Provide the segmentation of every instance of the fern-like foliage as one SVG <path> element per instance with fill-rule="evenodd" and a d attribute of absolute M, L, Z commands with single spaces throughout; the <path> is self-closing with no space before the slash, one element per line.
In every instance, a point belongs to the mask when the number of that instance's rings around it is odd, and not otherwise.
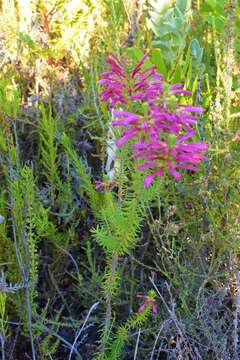
<path fill-rule="evenodd" d="M 62 134 L 62 140 L 61 138 L 62 145 L 63 145 L 67 155 L 68 155 L 70 163 L 73 165 L 78 176 L 80 184 L 80 188 L 79 190 L 81 194 L 83 188 L 89 198 L 90 203 L 92 210 L 97 217 L 98 215 L 101 202 L 100 194 L 96 191 L 94 186 L 91 180 L 91 178 L 86 168 L 81 159 L 79 159 L 78 155 L 73 147 L 69 138 L 66 134 Z"/>
<path fill-rule="evenodd" d="M 51 109 L 47 110 L 42 104 L 41 109 L 41 117 L 39 123 L 39 130 L 40 144 L 39 142 L 40 159 L 43 166 L 44 174 L 50 185 L 51 203 L 53 205 L 55 201 L 56 197 L 56 190 L 62 187 L 58 169 L 59 165 L 58 150 L 58 143 L 56 138 L 57 132 L 57 123 L 52 114 Z"/>
<path fill-rule="evenodd" d="M 35 180 L 33 174 L 32 169 L 28 167 L 21 168 L 20 174 L 15 173 L 15 176 L 10 183 L 11 198 L 13 226 L 15 237 L 15 243 L 16 253 L 18 257 L 18 262 L 23 276 L 23 280 L 32 284 L 31 289 L 33 289 L 33 293 L 35 293 L 34 289 L 37 282 L 38 266 L 37 241 L 35 230 L 35 223 L 38 212 L 38 206 L 36 201 Z"/>
<path fill-rule="evenodd" d="M 147 323 L 151 313 L 151 306 L 152 305 L 148 304 L 143 311 L 134 313 L 129 319 L 127 319 L 125 323 L 119 326 L 115 335 L 112 341 L 108 338 L 108 344 L 107 349 L 102 353 L 95 356 L 94 360 L 116 360 L 121 359 L 122 354 L 125 346 L 129 339 L 130 331 L 139 328 L 143 326 Z M 151 296 L 155 297 L 154 291 L 150 291 Z"/>
<path fill-rule="evenodd" d="M 133 248 L 136 242 L 138 232 L 140 229 L 140 223 L 141 219 L 140 215 L 137 201 L 134 199 L 128 201 L 124 201 L 120 207 L 117 202 L 111 201 L 105 202 L 105 206 L 101 209 L 100 214 L 100 225 L 92 231 L 98 243 L 109 253 L 114 253 L 120 255 L 128 252 L 132 248 Z"/>

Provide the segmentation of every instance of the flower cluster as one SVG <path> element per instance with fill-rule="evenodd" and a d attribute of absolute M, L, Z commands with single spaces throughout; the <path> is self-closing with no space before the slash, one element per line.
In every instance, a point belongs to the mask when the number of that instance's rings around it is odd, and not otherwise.
<path fill-rule="evenodd" d="M 141 304 L 139 306 L 139 312 L 143 312 L 147 307 L 148 306 L 150 306 L 151 310 L 155 316 L 157 313 L 157 306 L 154 292 L 150 291 L 148 295 L 146 295 L 138 294 L 137 297 L 140 301 L 141 299 Z"/>
<path fill-rule="evenodd" d="M 161 74 L 157 73 L 155 65 L 145 69 L 145 64 L 148 54 L 145 54 L 133 70 L 129 68 L 126 58 L 118 59 L 114 54 L 110 54 L 107 60 L 109 67 L 108 71 L 103 73 L 99 85 L 104 88 L 100 95 L 101 101 L 106 101 L 112 111 L 114 119 L 112 122 L 112 127 L 119 127 L 123 129 L 121 137 L 117 140 L 116 144 L 119 148 L 132 139 L 131 148 L 134 152 L 133 157 L 137 162 L 137 168 L 141 170 L 151 169 L 151 174 L 146 176 L 144 183 L 144 187 L 148 187 L 157 175 L 164 176 L 167 170 L 178 182 L 181 178 L 180 169 L 189 170 L 195 172 L 199 170 L 198 165 L 205 157 L 204 153 L 207 149 L 207 144 L 202 142 L 196 142 L 191 139 L 196 135 L 194 128 L 197 121 L 195 114 L 202 113 L 203 108 L 179 103 L 179 95 L 191 95 L 191 92 L 182 88 L 182 84 L 179 83 L 170 85 L 163 81 Z"/>

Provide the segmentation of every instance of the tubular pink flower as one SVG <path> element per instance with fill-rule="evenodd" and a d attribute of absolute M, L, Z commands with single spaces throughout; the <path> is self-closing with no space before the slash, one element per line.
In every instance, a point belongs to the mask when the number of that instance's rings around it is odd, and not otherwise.
<path fill-rule="evenodd" d="M 137 169 L 141 170 L 145 170 L 151 168 L 155 166 L 155 163 L 153 162 L 147 162 L 149 163 L 142 164 L 137 166 Z"/>
<path fill-rule="evenodd" d="M 144 188 L 145 188 L 149 187 L 152 182 L 157 175 L 164 176 L 164 172 L 162 168 L 161 168 L 157 170 L 147 176 L 146 177 L 144 180 Z"/>
<path fill-rule="evenodd" d="M 172 94 L 179 94 L 192 95 L 192 92 L 184 89 L 179 89 L 171 91 Z"/>
<path fill-rule="evenodd" d="M 191 112 L 201 113 L 205 110 L 201 107 L 197 107 L 189 105 L 180 105 L 178 106 L 184 110 L 184 111 Z"/>
<path fill-rule="evenodd" d="M 149 56 L 149 55 L 148 51 L 138 63 L 133 70 L 131 76 L 133 79 L 136 76 L 141 69 L 141 68 L 145 61 Z"/>
<path fill-rule="evenodd" d="M 176 171 L 174 165 L 172 161 L 168 160 L 166 160 L 166 163 L 168 167 L 169 171 L 174 178 L 178 181 L 181 179 L 181 174 Z"/>
<path fill-rule="evenodd" d="M 122 147 L 129 139 L 133 138 L 137 135 L 138 131 L 138 129 L 132 129 L 128 130 L 124 132 L 122 137 L 121 138 L 117 140 L 116 144 L 118 147 Z"/>

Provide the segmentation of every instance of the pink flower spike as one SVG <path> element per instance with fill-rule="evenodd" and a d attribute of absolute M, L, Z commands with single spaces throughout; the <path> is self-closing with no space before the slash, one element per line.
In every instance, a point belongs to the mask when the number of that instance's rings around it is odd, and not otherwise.
<path fill-rule="evenodd" d="M 106 101 L 108 104 L 108 108 L 112 109 L 113 120 L 112 127 L 121 127 L 121 135 L 116 142 L 117 147 L 121 147 L 129 140 L 131 140 L 132 160 L 142 159 L 140 163 L 136 168 L 144 171 L 150 168 L 150 173 L 144 178 L 144 187 L 148 188 L 156 176 L 163 176 L 167 171 L 173 176 L 176 181 L 180 180 L 182 175 L 178 169 L 189 170 L 195 172 L 199 171 L 198 165 L 205 157 L 204 153 L 208 147 L 206 143 L 192 141 L 196 133 L 195 126 L 197 122 L 197 115 L 202 113 L 204 109 L 200 107 L 189 104 L 181 104 L 179 100 L 173 107 L 169 102 L 169 95 L 174 95 L 175 100 L 182 95 L 191 95 L 190 91 L 183 88 L 183 84 L 179 83 L 173 84 L 168 84 L 163 81 L 161 74 L 157 73 L 156 66 L 145 66 L 148 55 L 146 53 L 133 69 L 129 69 L 126 59 L 122 57 L 118 59 L 115 54 L 110 53 L 107 60 L 108 66 L 107 71 L 103 72 L 101 80 L 99 82 L 99 86 L 103 87 L 100 96 L 101 101 Z M 96 184 L 96 188 L 102 188 L 102 184 Z M 165 84 L 168 90 L 169 91 L 165 91 Z"/>

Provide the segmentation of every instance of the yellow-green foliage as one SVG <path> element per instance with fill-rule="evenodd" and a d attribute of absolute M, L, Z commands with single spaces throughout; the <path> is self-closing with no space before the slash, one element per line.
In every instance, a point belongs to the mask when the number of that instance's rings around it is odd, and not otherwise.
<path fill-rule="evenodd" d="M 35 181 L 32 170 L 31 168 L 25 167 L 19 172 L 14 172 L 9 185 L 10 189 L 11 207 L 13 227 L 14 237 L 14 242 L 19 268 L 22 278 L 17 280 L 28 281 L 31 286 L 31 291 L 34 295 L 38 274 L 38 260 L 37 243 L 38 239 L 35 231 L 36 227 L 35 223 L 38 212 L 38 203 L 36 202 Z"/>
<path fill-rule="evenodd" d="M 83 189 L 85 190 L 89 198 L 93 212 L 97 215 L 99 210 L 100 202 L 100 197 L 93 184 L 90 176 L 87 172 L 86 168 L 82 162 L 82 161 L 78 156 L 76 152 L 72 146 L 71 142 L 69 138 L 66 134 L 62 134 L 62 143 L 69 158 L 69 160 L 73 165 L 75 168 L 80 181 L 81 185 L 79 188 L 80 193 L 82 193 Z"/>
<path fill-rule="evenodd" d="M 111 50 L 120 45 L 126 30 L 124 26 L 126 18 L 124 3 L 111 0 L 104 1 L 92 0 L 88 1 L 66 0 L 55 1 L 49 0 L 29 0 L 23 4 L 21 1 L 16 3 L 12 1 L 2 0 L 2 14 L 0 20 L 1 27 L 3 34 L 3 40 L 4 49 L 1 57 L 9 56 L 13 62 L 20 60 L 25 64 L 30 61 L 39 56 L 45 59 L 59 60 L 65 57 L 70 57 L 77 64 L 81 64 L 86 66 L 89 60 L 96 51 Z"/>
<path fill-rule="evenodd" d="M 101 209 L 100 214 L 100 223 L 101 225 L 94 229 L 93 233 L 96 239 L 101 246 L 106 249 L 107 253 L 113 253 L 121 255 L 127 252 L 135 245 L 138 232 L 140 229 L 140 216 L 138 206 L 136 200 L 132 200 L 124 202 L 120 207 L 117 202 L 113 201 L 109 195 L 108 197 L 105 206 Z"/>
<path fill-rule="evenodd" d="M 58 141 L 57 143 L 57 121 L 53 118 L 52 114 L 51 109 L 45 109 L 42 104 L 41 109 L 41 117 L 39 121 L 39 138 L 40 136 L 39 146 L 40 160 L 43 166 L 43 174 L 45 175 L 45 179 L 49 182 L 50 186 L 51 202 L 53 206 L 56 197 L 56 193 L 57 189 L 60 190 L 62 186 L 59 174 Z"/>
<path fill-rule="evenodd" d="M 98 360 L 116 360 L 121 359 L 123 353 L 123 349 L 129 339 L 129 335 L 130 331 L 134 329 L 139 328 L 145 325 L 149 319 L 152 309 L 150 304 L 148 304 L 143 311 L 136 312 L 123 324 L 118 327 L 116 334 L 113 341 L 108 344 L 108 349 L 104 353 L 100 354 L 93 359 Z M 156 296 L 155 292 L 152 290 L 147 294 L 154 300 Z"/>

